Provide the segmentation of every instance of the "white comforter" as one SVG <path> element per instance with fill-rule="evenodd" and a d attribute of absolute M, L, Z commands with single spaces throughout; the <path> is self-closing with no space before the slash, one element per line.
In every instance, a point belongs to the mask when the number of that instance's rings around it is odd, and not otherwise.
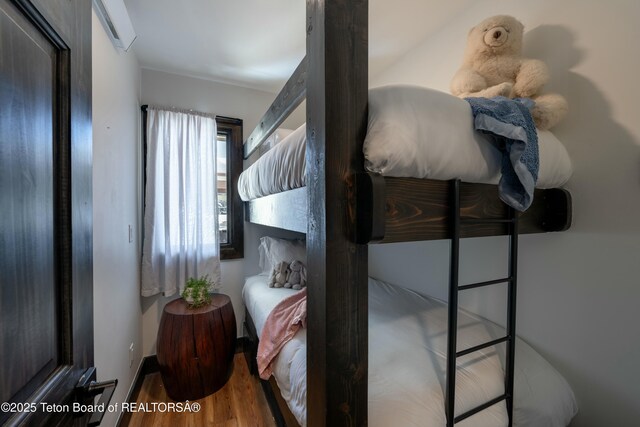
<path fill-rule="evenodd" d="M 422 296 L 412 291 L 369 279 L 369 425 L 383 427 L 396 426 L 442 427 L 445 423 L 443 392 L 446 367 L 447 312 L 446 303 Z M 562 376 L 524 341 L 517 340 L 514 425 L 521 427 L 566 427 L 576 413 L 577 408 L 573 392 Z M 456 411 L 459 414 L 504 393 L 503 369 L 504 344 L 469 355 L 458 360 Z M 306 330 L 301 330 L 284 348 L 276 360 L 274 376 L 292 412 L 302 426 L 306 426 Z M 243 292 L 244 300 L 255 323 L 259 336 L 269 311 L 292 291 L 268 288 L 266 275 L 247 278 Z M 459 316 L 458 350 L 504 336 L 504 328 L 462 310 Z M 457 424 L 463 427 L 498 427 L 507 425 L 506 403 L 502 402 Z"/>
<path fill-rule="evenodd" d="M 457 178 L 467 182 L 496 184 L 500 177 L 501 155 L 486 136 L 474 130 L 471 110 L 467 102 L 449 94 L 417 86 L 389 86 L 369 90 L 369 123 L 363 150 L 367 169 L 390 177 L 409 177 L 445 180 Z M 305 173 L 306 127 L 303 125 L 284 139 L 241 174 L 238 186 L 240 196 L 244 201 L 300 187 L 305 185 Z M 572 167 L 566 149 L 550 131 L 538 131 L 540 164 L 539 177 L 536 187 L 541 188 L 559 187 L 565 184 L 572 174 Z"/>

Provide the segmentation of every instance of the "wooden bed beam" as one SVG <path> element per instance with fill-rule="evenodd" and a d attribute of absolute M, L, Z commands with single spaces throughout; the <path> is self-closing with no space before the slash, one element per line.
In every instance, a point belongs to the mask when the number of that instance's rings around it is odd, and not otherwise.
<path fill-rule="evenodd" d="M 429 180 L 425 179 L 384 177 L 371 173 L 360 173 L 355 176 L 357 204 L 355 241 L 361 244 L 372 243 L 388 243 L 447 239 L 451 238 L 448 215 L 450 211 L 449 181 Z M 307 233 L 307 190 L 303 187 L 246 202 L 246 219 L 253 223 Z M 566 231 L 572 223 L 572 195 L 564 189 L 535 189 L 534 200 L 530 208 L 519 216 L 519 233 L 524 234 Z M 507 206 L 499 200 L 497 185 L 463 183 L 461 185 L 461 208 L 463 216 L 467 218 L 505 217 Z M 478 224 L 462 223 L 461 228 L 461 238 L 507 235 L 507 226 L 503 224 Z"/>
<path fill-rule="evenodd" d="M 385 179 L 381 175 L 369 172 L 355 174 L 355 178 L 357 203 L 356 220 L 357 225 L 355 238 L 355 242 L 362 244 L 378 242 L 384 238 L 385 232 Z"/>
<path fill-rule="evenodd" d="M 388 177 L 384 179 L 385 203 L 385 223 L 384 238 L 377 242 L 384 243 L 446 239 L 451 238 L 450 229 L 450 181 L 429 180 L 413 178 L 394 178 Z M 564 231 L 568 229 L 572 221 L 571 196 L 567 190 L 557 188 L 548 190 L 535 189 L 533 205 L 519 216 L 519 234 Z M 507 218 L 507 206 L 499 198 L 497 185 L 463 183 L 460 188 L 461 196 L 461 218 Z M 462 223 L 460 232 L 462 238 L 504 235 L 508 234 L 507 224 L 485 223 Z"/>
<path fill-rule="evenodd" d="M 257 126 L 248 137 L 244 144 L 244 160 L 248 159 L 287 118 L 300 104 L 305 99 L 306 93 L 307 65 L 307 58 L 304 57 L 294 72 L 262 118 Z"/>
<path fill-rule="evenodd" d="M 284 192 L 266 196 L 245 202 L 245 218 L 252 223 L 293 231 L 306 234 L 307 232 L 307 219 L 308 209 L 307 190 L 305 186 Z"/>
<path fill-rule="evenodd" d="M 449 181 L 442 181 L 412 178 L 385 178 L 386 205 L 384 238 L 378 242 L 383 243 L 446 239 L 451 239 L 450 226 Z M 519 234 L 538 233 L 567 230 L 571 224 L 571 196 L 567 190 L 556 188 L 547 190 L 535 190 L 533 204 L 523 213 L 519 214 Z M 508 206 L 499 199 L 498 186 L 486 184 L 471 184 L 463 182 L 460 186 L 460 211 L 463 218 L 506 218 Z M 485 223 L 462 223 L 460 231 L 460 238 L 506 235 L 508 231 L 506 224 Z"/>
<path fill-rule="evenodd" d="M 307 0 L 307 49 L 308 69 L 307 92 L 307 164 L 306 179 L 308 192 L 309 214 L 307 235 L 308 285 L 307 414 L 309 427 L 328 426 L 367 426 L 368 283 L 367 279 L 368 257 L 367 246 L 354 243 L 356 224 L 356 193 L 353 175 L 364 172 L 362 152 L 367 123 L 368 73 L 368 0 Z"/>

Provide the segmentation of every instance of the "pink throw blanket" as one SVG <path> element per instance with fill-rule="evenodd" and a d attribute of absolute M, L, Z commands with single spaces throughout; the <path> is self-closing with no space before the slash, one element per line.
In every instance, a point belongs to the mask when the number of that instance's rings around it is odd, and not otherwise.
<path fill-rule="evenodd" d="M 306 299 L 307 295 L 306 288 L 305 288 L 281 301 L 272 311 L 269 315 L 266 321 L 260 337 L 257 356 L 257 362 L 259 374 L 261 378 L 266 380 L 271 376 L 273 369 L 272 365 L 273 361 L 277 356 L 284 345 L 293 338 L 293 337 L 300 328 L 306 328 L 306 316 L 307 312 Z"/>

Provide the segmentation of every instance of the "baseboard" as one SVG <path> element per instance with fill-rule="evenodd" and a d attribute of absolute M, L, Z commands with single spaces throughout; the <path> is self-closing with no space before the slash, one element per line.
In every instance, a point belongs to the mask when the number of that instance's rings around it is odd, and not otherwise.
<path fill-rule="evenodd" d="M 134 382 L 127 396 L 127 402 L 131 403 L 138 401 L 139 394 L 146 376 L 154 373 L 159 372 L 159 365 L 157 355 L 153 355 L 144 357 L 139 365 Z M 128 426 L 131 418 L 131 412 L 127 411 L 121 412 L 118 420 L 115 426 L 124 427 Z M 249 340 L 245 337 L 238 337 L 236 341 L 236 353 L 243 353 L 249 346 Z"/>
<path fill-rule="evenodd" d="M 135 379 L 131 387 L 127 396 L 127 403 L 136 402 L 143 384 L 145 376 L 159 371 L 159 365 L 156 355 L 150 355 L 143 358 L 138 368 Z M 124 427 L 128 426 L 132 415 L 131 411 L 121 411 L 116 426 L 120 427 Z"/>

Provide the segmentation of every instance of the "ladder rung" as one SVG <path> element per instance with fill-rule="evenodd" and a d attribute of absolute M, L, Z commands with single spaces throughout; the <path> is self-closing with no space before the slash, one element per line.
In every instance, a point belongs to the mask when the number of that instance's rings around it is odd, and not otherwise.
<path fill-rule="evenodd" d="M 462 223 L 481 224 L 485 223 L 489 224 L 512 223 L 515 221 L 513 219 L 493 218 L 461 218 L 460 221 Z"/>
<path fill-rule="evenodd" d="M 505 278 L 487 281 L 474 283 L 461 286 L 458 287 L 458 290 L 465 290 L 480 287 L 487 286 L 495 284 L 503 283 L 512 281 L 512 277 L 509 277 Z"/>
<path fill-rule="evenodd" d="M 456 357 L 460 357 L 485 348 L 510 340 L 510 336 L 508 334 L 507 336 L 494 340 L 460 351 L 456 353 Z"/>
<path fill-rule="evenodd" d="M 499 402 L 508 398 L 508 394 L 504 394 L 491 400 L 458 416 L 454 418 L 454 423 L 457 423 L 483 410 Z"/>

